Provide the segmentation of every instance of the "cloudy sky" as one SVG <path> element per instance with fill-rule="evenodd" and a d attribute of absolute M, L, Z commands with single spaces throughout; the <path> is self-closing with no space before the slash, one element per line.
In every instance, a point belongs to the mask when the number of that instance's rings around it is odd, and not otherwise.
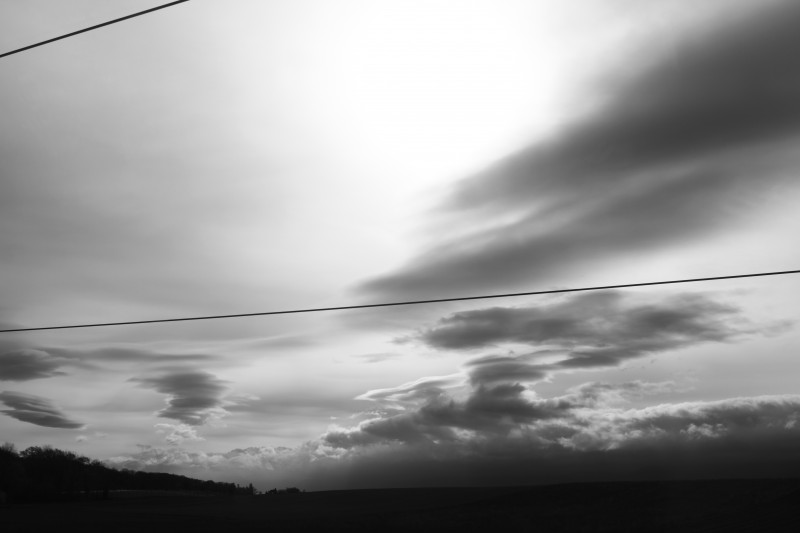
<path fill-rule="evenodd" d="M 285 0 L 195 1 L 0 60 L 0 326 L 14 328 L 251 312 L 713 276 L 800 268 L 797 248 L 800 153 L 800 3 L 787 1 L 593 0 Z M 601 479 L 798 475 L 800 435 L 798 277 L 783 277 L 331 313 L 86 329 L 0 334 L 0 439 L 21 447 L 50 444 L 126 467 L 272 486 L 295 485 L 310 489 L 444 485 L 518 484 Z M 0 52 L 158 5 L 142 0 L 0 0 Z"/>

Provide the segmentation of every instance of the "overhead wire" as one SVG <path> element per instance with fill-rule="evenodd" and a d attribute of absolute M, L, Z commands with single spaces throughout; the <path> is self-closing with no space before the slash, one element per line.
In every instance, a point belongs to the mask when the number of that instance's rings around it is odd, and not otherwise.
<path fill-rule="evenodd" d="M 117 23 L 144 15 L 190 1 L 191 0 L 178 0 L 165 4 L 161 5 L 102 23 L 89 27 L 52 38 L 0 54 L 0 58 L 6 57 L 61 40 Z"/>
<path fill-rule="evenodd" d="M 363 304 L 330 307 L 310 308 L 205 316 L 184 317 L 159 319 L 65 325 L 7 329 L 0 330 L 1 333 L 103 327 L 208 320 L 292 314 L 324 312 L 426 304 L 504 298 L 539 295 L 581 292 L 674 284 L 679 284 L 725 280 L 794 274 L 799 274 L 800 270 L 789 270 L 698 278 L 621 284 L 573 288 L 543 290 L 523 292 L 419 300 Z"/>

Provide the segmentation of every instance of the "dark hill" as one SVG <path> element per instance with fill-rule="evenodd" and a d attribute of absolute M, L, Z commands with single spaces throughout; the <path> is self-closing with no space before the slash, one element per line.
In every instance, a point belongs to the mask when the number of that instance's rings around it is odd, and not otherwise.
<path fill-rule="evenodd" d="M 113 530 L 118 533 L 147 531 L 151 533 L 180 531 L 211 532 L 244 530 L 261 531 L 375 531 L 379 532 L 436 531 L 486 531 L 515 527 L 521 531 L 562 532 L 770 532 L 795 531 L 800 515 L 800 480 L 794 479 L 594 483 L 510 488 L 460 488 L 333 491 L 255 496 L 142 492 L 114 493 L 109 500 L 10 505 L 0 511 L 0 523 L 4 532 L 48 531 L 69 523 L 70 529 L 88 532 Z"/>

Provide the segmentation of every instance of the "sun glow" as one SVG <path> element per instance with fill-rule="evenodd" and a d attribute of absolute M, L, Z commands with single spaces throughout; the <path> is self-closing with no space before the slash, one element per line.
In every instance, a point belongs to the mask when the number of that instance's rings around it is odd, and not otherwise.
<path fill-rule="evenodd" d="M 336 149 L 370 169 L 424 183 L 454 178 L 507 153 L 553 120 L 553 113 L 545 111 L 555 85 L 553 50 L 544 45 L 549 37 L 537 25 L 536 16 L 522 21 L 525 8 L 517 2 L 507 2 L 434 0 L 427 2 L 344 2 L 319 10 L 315 23 L 319 84 L 319 110 L 334 133 Z"/>

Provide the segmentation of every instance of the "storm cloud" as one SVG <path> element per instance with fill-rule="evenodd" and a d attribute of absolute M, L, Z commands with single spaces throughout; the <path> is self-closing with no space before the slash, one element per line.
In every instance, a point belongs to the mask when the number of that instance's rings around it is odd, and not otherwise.
<path fill-rule="evenodd" d="M 10 409 L 0 410 L 3 414 L 21 421 L 45 427 L 68 429 L 79 429 L 85 427 L 82 423 L 72 420 L 48 399 L 43 397 L 12 391 L 0 392 L 0 402 Z"/>
<path fill-rule="evenodd" d="M 158 412 L 158 416 L 176 420 L 188 426 L 196 426 L 205 424 L 211 418 L 225 414 L 222 397 L 227 390 L 226 382 L 207 372 L 190 370 L 177 370 L 150 377 L 136 377 L 129 380 L 144 388 L 153 389 L 168 396 L 167 407 Z"/>
<path fill-rule="evenodd" d="M 456 186 L 443 209 L 459 230 L 456 237 L 445 237 L 398 270 L 360 285 L 362 291 L 374 297 L 405 299 L 513 288 L 570 270 L 665 249 L 718 235 L 757 212 L 758 199 L 769 189 L 787 184 L 800 130 L 800 68 L 793 59 L 800 50 L 800 6 L 795 2 L 780 2 L 744 17 L 720 17 L 716 27 L 707 27 L 690 35 L 676 35 L 672 50 L 653 59 L 629 60 L 618 80 L 592 90 L 606 95 L 595 110 L 527 149 L 510 156 Z"/>

